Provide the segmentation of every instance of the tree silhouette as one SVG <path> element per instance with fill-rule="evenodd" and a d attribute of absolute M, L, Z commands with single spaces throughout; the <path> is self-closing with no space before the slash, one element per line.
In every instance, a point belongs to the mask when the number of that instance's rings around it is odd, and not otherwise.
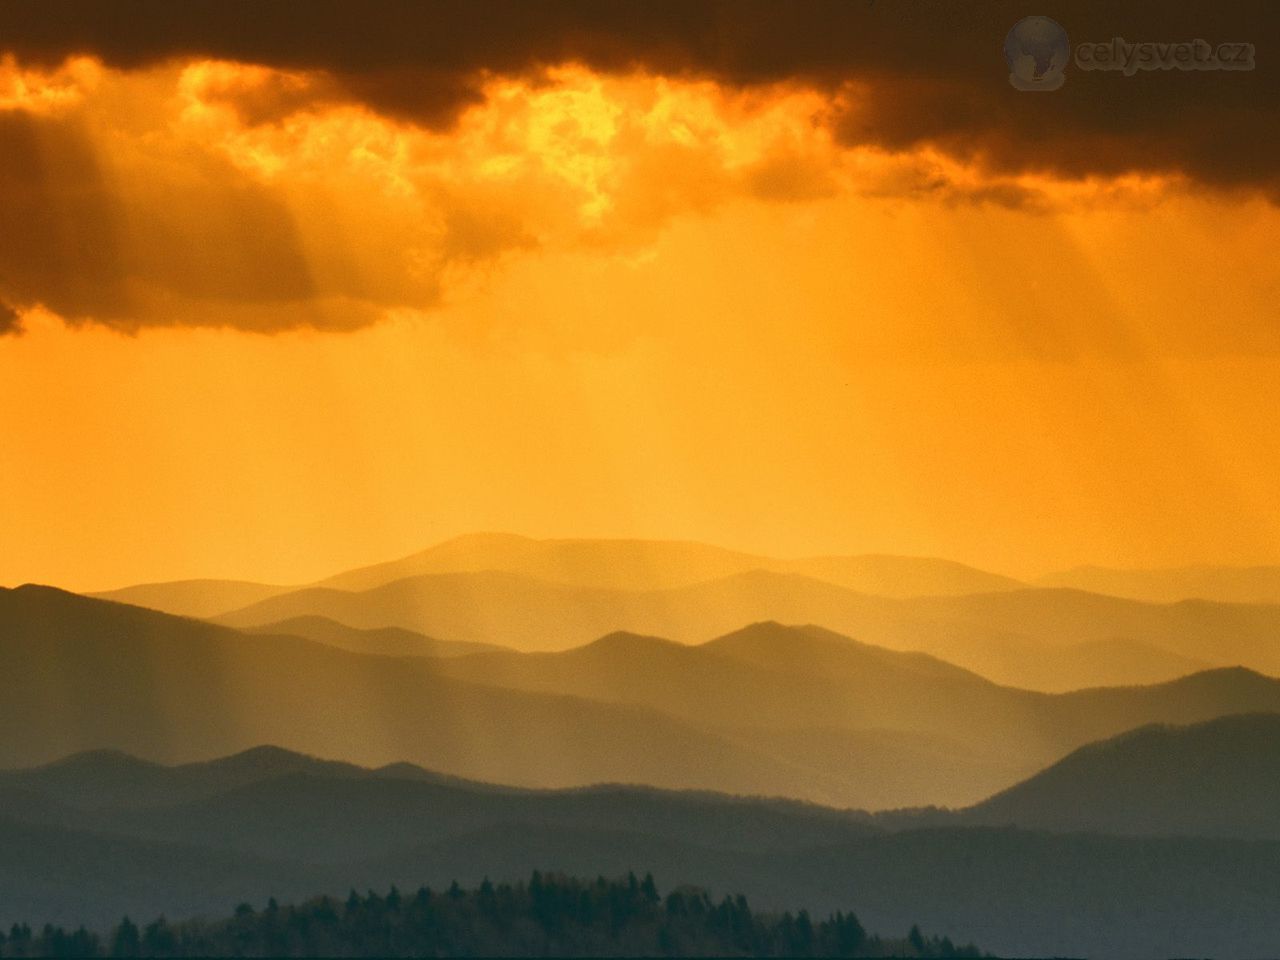
<path fill-rule="evenodd" d="M 139 957 L 141 945 L 139 929 L 126 915 L 117 927 L 112 938 L 111 954 L 115 957 Z"/>
<path fill-rule="evenodd" d="M 974 946 L 956 947 L 949 938 L 926 938 L 916 926 L 901 941 L 868 936 L 854 913 L 840 912 L 816 922 L 807 911 L 779 914 L 753 911 L 744 896 L 726 896 L 716 903 L 705 890 L 683 886 L 662 897 L 652 876 L 588 881 L 535 871 L 527 884 L 495 884 L 486 877 L 476 890 L 465 890 L 455 881 L 443 898 L 424 886 L 407 899 L 394 887 L 384 896 L 372 891 L 363 896 L 351 891 L 342 907 L 325 895 L 297 905 L 281 905 L 273 896 L 260 913 L 244 902 L 226 919 L 171 923 L 161 916 L 141 930 L 126 916 L 109 935 L 105 952 L 99 938 L 82 928 L 70 933 L 48 924 L 37 937 L 27 924 L 11 926 L 7 936 L 0 934 L 0 957 L 74 957 L 313 956 L 394 957 L 431 955 L 580 956 L 861 956 L 980 957 Z"/>

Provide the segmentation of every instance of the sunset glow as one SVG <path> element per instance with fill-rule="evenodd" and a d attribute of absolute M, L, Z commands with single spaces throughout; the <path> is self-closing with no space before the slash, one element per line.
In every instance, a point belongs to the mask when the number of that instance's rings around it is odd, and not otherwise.
<path fill-rule="evenodd" d="M 1276 562 L 1280 446 L 1257 428 L 1280 400 L 1280 336 L 1271 311 L 1279 293 L 1271 245 L 1280 217 L 1266 200 L 1149 175 L 1076 180 L 989 171 L 930 147 L 895 152 L 833 140 L 830 99 L 797 83 L 734 92 L 711 81 L 555 67 L 535 81 L 494 76 L 452 126 L 435 130 L 327 98 L 324 75 L 209 59 L 122 73 L 84 56 L 47 71 L 7 57 L 0 72 L 6 149 L 27 149 L 53 222 L 40 225 L 41 273 L 9 281 L 25 335 L 0 342 L 0 397 L 8 413 L 0 485 L 8 544 L 0 576 L 99 587 L 166 576 L 243 575 L 290 583 L 472 529 L 704 539 L 775 553 L 884 552 L 951 555 L 1021 575 L 1098 559 L 1124 564 Z M 846 89 L 849 110 L 876 91 Z"/>
<path fill-rule="evenodd" d="M 915 0 L 0 0 L 0 957 L 422 956 L 1267 957 L 1280 939 L 1280 352 L 1280 70 L 1280 7 L 1270 0 L 1217 4 L 1061 0 L 1055 9 Z"/>

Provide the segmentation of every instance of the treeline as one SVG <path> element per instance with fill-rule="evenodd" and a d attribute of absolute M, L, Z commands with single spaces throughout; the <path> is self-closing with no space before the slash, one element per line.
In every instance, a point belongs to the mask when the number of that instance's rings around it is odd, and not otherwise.
<path fill-rule="evenodd" d="M 242 903 L 230 918 L 169 923 L 163 917 L 141 926 L 125 917 L 104 939 L 82 927 L 72 932 L 49 925 L 38 931 L 22 924 L 0 934 L 0 957 L 166 957 L 253 956 L 325 957 L 492 956 L 706 956 L 981 957 L 974 945 L 957 946 L 945 937 L 924 937 L 916 927 L 901 941 L 868 935 L 854 914 L 838 912 L 816 922 L 804 909 L 797 914 L 752 911 L 743 895 L 714 901 L 705 891 L 684 886 L 661 897 L 652 877 L 586 881 L 534 872 L 528 883 L 495 885 L 486 879 L 476 890 L 464 890 L 456 883 L 440 893 L 425 887 L 408 896 L 393 888 L 385 895 L 351 893 L 345 901 L 320 896 L 301 904 L 281 906 L 272 898 L 261 911 Z"/>

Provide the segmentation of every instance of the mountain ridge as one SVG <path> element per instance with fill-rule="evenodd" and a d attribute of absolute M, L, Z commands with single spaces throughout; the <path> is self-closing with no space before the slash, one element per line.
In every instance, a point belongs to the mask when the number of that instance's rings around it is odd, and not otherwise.
<path fill-rule="evenodd" d="M 1240 956 L 1262 955 L 1280 931 L 1273 905 L 1280 892 L 1280 842 L 1255 840 L 1099 835 L 960 825 L 887 829 L 858 815 L 792 803 L 618 788 L 488 795 L 399 781 L 379 782 L 365 770 L 358 778 L 290 774 L 227 794 L 162 807 L 99 813 L 81 809 L 76 827 L 34 822 L 5 809 L 0 789 L 0 901 L 14 918 L 97 924 L 114 923 L 122 913 L 182 917 L 307 891 L 342 898 L 348 889 L 431 886 L 520 879 L 536 869 L 590 876 L 652 871 L 671 885 L 737 886 L 755 905 L 794 909 L 799 900 L 814 909 L 855 906 L 864 923 L 902 927 L 914 921 L 970 939 L 982 932 L 989 947 L 1005 955 L 1077 954 L 1140 957 L 1186 952 Z"/>
<path fill-rule="evenodd" d="M 1094 565 L 1085 565 L 1036 577 L 1033 582 L 1050 586 L 1072 586 L 1093 591 L 1154 602 L 1172 602 L 1189 599 L 1242 603 L 1280 603 L 1280 565 L 1239 566 L 1202 564 L 1174 567 L 1127 569 Z"/>
<path fill-rule="evenodd" d="M 969 823 L 1011 823 L 1025 828 L 1116 833 L 1172 834 L 1280 840 L 1280 813 L 1274 801 L 1280 785 L 1280 712 L 1234 714 L 1189 725 L 1149 724 L 1082 747 L 1032 777 L 964 811 L 963 820 Z"/>
<path fill-rule="evenodd" d="M 25 678 L 0 704 L 0 763 L 42 760 L 91 747 L 112 746 L 158 760 L 196 760 L 265 742 L 376 766 L 407 760 L 459 777 L 543 787 L 617 780 L 792 796 L 852 806 L 963 805 L 1008 786 L 1084 743 L 1151 721 L 1190 722 L 1244 709 L 1280 709 L 1280 682 L 1245 671 L 1210 672 L 1158 687 L 1100 689 L 1052 695 L 998 686 L 970 673 L 912 654 L 835 641 L 831 632 L 757 624 L 778 634 L 773 644 L 748 656 L 730 640 L 701 647 L 617 636 L 592 650 L 554 654 L 483 653 L 449 659 L 403 658 L 351 653 L 295 637 L 246 635 L 225 627 L 41 588 L 0 592 L 0 669 Z M 791 655 L 800 644 L 818 644 L 829 658 L 818 672 Z"/>
<path fill-rule="evenodd" d="M 877 646 L 925 652 L 1003 683 L 1026 686 L 1025 677 L 1044 677 L 1054 660 L 1086 686 L 1118 682 L 1169 679 L 1192 664 L 1221 665 L 1240 663 L 1271 673 L 1280 673 L 1280 606 L 1198 603 L 1154 604 L 1060 588 L 1038 588 L 944 597 L 888 598 L 864 594 L 801 575 L 751 571 L 689 586 L 651 591 L 578 588 L 490 570 L 479 574 L 424 574 L 356 594 L 319 587 L 275 596 L 217 619 L 232 626 L 249 627 L 304 614 L 325 616 L 361 628 L 396 626 L 454 640 L 492 642 L 524 651 L 563 649 L 583 644 L 617 629 L 697 644 L 754 622 L 812 623 Z M 1091 669 L 1106 644 L 1120 644 L 1117 654 Z"/>
<path fill-rule="evenodd" d="M 89 594 L 190 616 L 216 617 L 269 597 L 310 588 L 368 590 L 409 576 L 438 573 L 510 572 L 568 586 L 645 590 L 686 586 L 756 569 L 804 574 L 849 588 L 888 595 L 908 596 L 1020 588 L 1026 583 L 943 558 L 901 556 L 889 554 L 828 555 L 790 559 L 748 553 L 690 540 L 557 538 L 537 539 L 511 534 L 464 534 L 400 558 L 344 571 L 305 584 L 275 585 L 235 580 L 202 579 L 140 584 Z"/>
<path fill-rule="evenodd" d="M 0 592 L 0 670 L 24 677 L 24 683 L 0 701 L 0 763 L 39 761 L 93 747 L 112 746 L 153 759 L 194 759 L 225 754 L 269 740 L 306 753 L 336 755 L 378 764 L 417 759 L 458 776 L 552 786 L 623 778 L 682 786 L 734 783 L 738 792 L 763 792 L 797 778 L 793 766 L 642 706 L 602 703 L 562 694 L 536 694 L 458 680 L 440 674 L 429 660 L 349 653 L 295 637 L 255 637 L 212 624 L 39 587 Z M 324 705 L 350 701 L 353 695 L 366 709 L 335 711 Z M 815 770 L 804 779 L 815 788 L 827 778 Z"/>

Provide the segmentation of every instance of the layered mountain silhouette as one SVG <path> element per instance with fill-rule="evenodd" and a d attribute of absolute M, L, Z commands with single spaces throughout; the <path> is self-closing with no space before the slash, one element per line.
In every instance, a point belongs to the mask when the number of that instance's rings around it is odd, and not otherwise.
<path fill-rule="evenodd" d="M 235 580 L 198 579 L 144 584 L 93 594 L 99 598 L 140 606 L 185 616 L 208 618 L 295 589 L 290 587 Z"/>
<path fill-rule="evenodd" d="M 470 573 L 491 571 L 516 574 L 568 586 L 609 589 L 661 589 L 714 579 L 759 566 L 764 558 L 709 545 L 690 542 L 627 540 L 539 540 L 507 534 L 475 534 L 459 537 L 401 559 L 345 572 L 318 582 L 314 586 L 344 590 L 367 590 L 409 577 L 427 574 Z"/>
<path fill-rule="evenodd" d="M 1164 584 L 1146 592 L 1116 584 L 1130 574 L 1093 568 L 1041 579 L 1039 587 L 943 560 L 880 556 L 824 557 L 787 561 L 695 543 L 633 540 L 540 540 L 498 533 L 458 537 L 406 558 L 342 573 L 312 585 L 288 587 L 230 581 L 193 581 L 132 587 L 100 596 L 171 612 L 214 619 L 232 626 L 299 634 L 359 652 L 438 657 L 467 652 L 449 644 L 487 644 L 529 651 L 571 649 L 618 630 L 697 644 L 758 620 L 816 624 L 879 646 L 927 652 L 1005 685 L 1054 692 L 1097 686 L 1153 684 L 1216 666 L 1243 665 L 1265 673 L 1280 674 L 1280 605 L 1182 599 L 1198 592 L 1227 599 L 1267 597 L 1268 570 L 1211 568 L 1133 573 L 1134 581 Z M 1241 589 L 1192 590 L 1204 582 L 1237 583 Z M 1139 601 L 1107 593 L 1143 595 Z"/>
<path fill-rule="evenodd" d="M 987 677 L 1001 683 L 1049 692 L 1062 692 L 1098 686 L 1133 686 L 1161 683 L 1215 666 L 1214 660 L 1176 654 L 1150 643 L 1126 639 L 1092 640 L 1079 643 L 1050 644 L 1022 639 L 1006 639 L 993 631 L 992 640 L 978 646 L 971 640 L 955 643 L 940 638 L 931 647 L 936 653 L 967 664 Z M 1217 663 L 1232 663 L 1229 656 Z"/>
<path fill-rule="evenodd" d="M 248 635 L 217 626 L 37 586 L 0 591 L 0 675 L 22 679 L 0 702 L 0 765 L 40 762 L 83 749 L 118 748 L 155 760 L 182 761 L 216 756 L 268 741 L 304 751 L 375 764 L 412 760 L 460 775 L 538 785 L 630 781 L 672 786 L 714 786 L 742 793 L 784 793 L 784 784 L 800 781 L 819 794 L 834 796 L 840 784 L 810 773 L 648 708 L 475 684 L 443 676 L 429 659 L 360 655 L 295 637 Z"/>
<path fill-rule="evenodd" d="M 982 678 L 925 655 L 896 652 L 861 644 L 815 628 L 791 628 L 771 622 L 754 625 L 704 645 L 691 646 L 627 633 L 614 633 L 584 646 L 560 653 L 526 654 L 503 652 L 461 658 L 437 665 L 443 674 L 475 681 L 485 681 L 511 688 L 570 694 L 602 700 L 646 703 L 670 713 L 726 727 L 743 724 L 772 727 L 810 723 L 865 727 L 902 718 L 915 711 L 894 708 L 889 701 L 914 688 L 934 702 L 997 695 L 1003 692 Z"/>
<path fill-rule="evenodd" d="M 965 822 L 1014 824 L 1024 827 L 1052 830 L 1241 837 L 1280 840 L 1280 714 L 1227 716 L 1188 727 L 1150 726 L 1081 748 L 1037 775 L 964 812 Z"/>
<path fill-rule="evenodd" d="M 878 555 L 834 556 L 787 560 L 739 552 L 700 543 L 672 541 L 568 539 L 540 540 L 506 534 L 474 534 L 459 537 L 401 559 L 344 572 L 305 586 L 350 591 L 368 590 L 410 577 L 431 574 L 503 572 L 568 586 L 614 590 L 655 590 L 685 586 L 757 570 L 801 574 L 863 592 L 889 596 L 915 596 L 998 591 L 1026 586 L 1017 580 L 946 560 Z M 298 588 L 232 581 L 203 580 L 141 585 L 95 595 L 188 616 L 213 617 Z"/>
<path fill-rule="evenodd" d="M 314 758 L 273 747 L 259 747 L 209 762 L 171 766 L 149 763 L 118 752 L 89 752 L 36 768 L 0 771 L 0 790 L 44 796 L 56 805 L 43 819 L 55 823 L 65 810 L 74 810 L 76 824 L 105 831 L 265 855 L 277 859 L 323 863 L 353 858 L 387 856 L 409 844 L 431 842 L 504 822 L 604 830 L 621 825 L 675 842 L 702 843 L 744 851 L 789 850 L 881 832 L 868 815 L 783 800 L 751 799 L 706 792 L 673 792 L 644 787 L 608 786 L 556 791 L 520 789 L 451 778 L 408 763 L 373 769 Z"/>
<path fill-rule="evenodd" d="M 300 616 L 323 616 L 361 628 L 396 626 L 447 639 L 491 643 L 527 650 L 553 650 L 579 646 L 614 630 L 661 636 L 686 643 L 700 643 L 752 622 L 813 623 L 879 646 L 928 652 L 1006 684 L 1062 690 L 1074 685 L 1110 685 L 1168 680 L 1204 665 L 1243 665 L 1268 673 L 1280 673 L 1280 606 L 1223 604 L 1200 601 L 1154 604 L 1061 589 L 1028 589 L 958 596 L 897 599 L 863 594 L 801 575 L 754 571 L 681 588 L 644 591 L 573 587 L 508 573 L 491 572 L 418 575 L 360 592 L 313 587 L 275 596 L 218 618 L 231 626 L 252 627 Z"/>
<path fill-rule="evenodd" d="M 1251 604 L 1280 604 L 1280 566 L 1237 567 L 1200 565 L 1174 568 L 1147 570 L 1128 570 L 1095 566 L 1080 567 L 1039 577 L 1035 583 L 1049 587 L 1065 587 L 1159 603 L 1170 603 L 1188 599 Z"/>
<path fill-rule="evenodd" d="M 449 658 L 393 657 L 355 653 L 293 636 L 243 633 L 216 625 L 34 586 L 0 592 L 0 673 L 22 679 L 0 702 L 0 765 L 39 763 L 85 749 L 117 748 L 154 760 L 182 762 L 233 752 L 264 742 L 370 766 L 408 760 L 458 776 L 544 787 L 614 781 L 796 797 L 845 806 L 872 807 L 971 803 L 1017 781 L 1090 741 L 1153 722 L 1193 722 L 1244 710 L 1280 711 L 1280 682 L 1240 669 L 1207 671 L 1162 685 L 1049 695 L 1004 687 L 934 658 L 861 644 L 824 630 L 763 623 L 697 647 L 617 633 L 576 650 L 537 655 L 496 652 Z"/>
<path fill-rule="evenodd" d="M 1274 902 L 1280 893 L 1280 844 L 1268 841 L 1046 832 L 972 826 L 891 829 L 874 818 L 795 803 L 624 787 L 534 791 L 455 781 L 406 764 L 369 770 L 269 747 L 209 762 L 165 767 L 115 753 L 82 754 L 45 767 L 0 772 L 0 905 L 16 919 L 106 925 L 125 913 L 142 917 L 229 913 L 237 903 L 370 888 L 434 886 L 525 878 L 533 868 L 593 876 L 652 870 L 673 886 L 686 883 L 743 891 L 757 908 L 856 909 L 866 925 L 905 927 L 914 922 L 968 939 L 983 934 L 989 949 L 1008 955 L 1265 955 L 1280 933 Z M 1206 739 L 1199 729 L 1168 732 L 1185 738 L 1181 760 L 1192 763 L 1227 740 L 1245 742 L 1264 733 L 1243 731 L 1269 718 L 1230 718 Z"/>
<path fill-rule="evenodd" d="M 646 590 L 680 587 L 756 570 L 802 574 L 864 592 L 888 596 L 912 596 L 996 591 L 1024 586 L 1019 581 L 947 560 L 879 555 L 829 556 L 789 560 L 745 553 L 694 542 L 633 540 L 535 539 L 504 534 L 481 534 L 459 537 L 403 559 L 347 572 L 320 582 L 315 586 L 361 591 L 420 574 L 501 571 L 572 586 L 617 589 Z"/>
<path fill-rule="evenodd" d="M 260 634 L 297 636 L 354 652 L 401 657 L 453 657 L 503 650 L 495 644 L 440 640 L 403 628 L 359 629 L 322 616 L 301 616 L 253 628 L 251 632 Z"/>

